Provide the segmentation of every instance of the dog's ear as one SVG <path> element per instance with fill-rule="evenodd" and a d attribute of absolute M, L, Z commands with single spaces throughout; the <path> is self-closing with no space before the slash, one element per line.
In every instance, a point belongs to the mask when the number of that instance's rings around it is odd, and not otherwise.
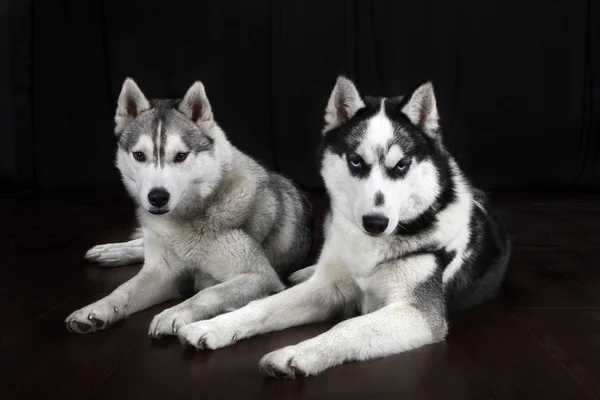
<path fill-rule="evenodd" d="M 352 81 L 343 76 L 339 76 L 331 94 L 326 108 L 325 117 L 325 125 L 323 134 L 343 124 L 353 117 L 359 109 L 366 107 L 358 91 Z"/>
<path fill-rule="evenodd" d="M 118 103 L 115 118 L 116 127 L 115 128 L 115 133 L 120 134 L 140 113 L 150 108 L 150 104 L 142 92 L 133 79 L 127 78 L 124 82 L 118 99 Z"/>
<path fill-rule="evenodd" d="M 422 84 L 404 99 L 401 110 L 415 126 L 419 127 L 424 133 L 434 138 L 438 136 L 439 122 L 439 117 L 433 85 L 429 80 Z"/>
<path fill-rule="evenodd" d="M 211 121 L 213 117 L 210 104 L 206 95 L 204 86 L 200 81 L 196 81 L 188 90 L 179 105 L 179 110 L 187 116 L 190 120 L 196 124 L 203 122 Z"/>

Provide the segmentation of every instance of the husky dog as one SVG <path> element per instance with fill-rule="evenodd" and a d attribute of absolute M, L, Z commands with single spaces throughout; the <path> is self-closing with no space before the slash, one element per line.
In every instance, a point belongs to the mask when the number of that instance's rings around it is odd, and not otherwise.
<path fill-rule="evenodd" d="M 260 362 L 261 371 L 270 376 L 292 378 L 318 374 L 324 370 L 347 361 L 369 359 L 398 353 L 445 339 L 448 329 L 447 318 L 450 313 L 465 311 L 495 297 L 500 290 L 510 254 L 511 243 L 505 222 L 493 212 L 484 194 L 471 187 L 455 161 L 443 146 L 438 121 L 438 112 L 432 83 L 424 83 L 406 97 L 388 98 L 361 97 L 352 82 L 339 76 L 327 105 L 321 159 L 321 171 L 331 202 L 331 209 L 326 219 L 324 245 L 317 264 L 294 274 L 295 280 L 304 282 L 270 297 L 254 301 L 236 311 L 185 326 L 177 332 L 182 344 L 200 349 L 217 349 L 258 334 L 326 319 L 334 315 L 357 316 L 346 320 L 319 336 L 267 354 Z"/>
<path fill-rule="evenodd" d="M 147 100 L 133 80 L 126 79 L 119 97 L 115 120 L 118 143 L 117 162 L 125 187 L 136 203 L 141 230 L 131 242 L 98 246 L 89 251 L 87 257 L 107 265 L 121 265 L 143 260 L 144 264 L 140 272 L 105 298 L 72 313 L 66 320 L 67 329 L 77 333 L 88 333 L 104 329 L 116 321 L 161 302 L 181 296 L 187 288 L 197 292 L 193 297 L 157 315 L 150 324 L 149 335 L 156 338 L 174 334 L 184 325 L 241 307 L 251 301 L 285 289 L 281 280 L 301 266 L 311 246 L 312 230 L 311 207 L 305 196 L 286 178 L 268 171 L 233 146 L 215 121 L 202 83 L 195 82 L 181 100 Z"/>

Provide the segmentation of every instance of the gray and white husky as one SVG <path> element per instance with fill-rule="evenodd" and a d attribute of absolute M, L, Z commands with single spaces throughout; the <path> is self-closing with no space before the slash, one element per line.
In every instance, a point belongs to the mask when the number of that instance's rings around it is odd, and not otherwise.
<path fill-rule="evenodd" d="M 194 83 L 181 100 L 148 100 L 132 79 L 126 79 L 119 97 L 115 120 L 118 143 L 117 162 L 125 187 L 136 203 L 141 232 L 130 242 L 96 246 L 87 253 L 87 258 L 109 266 L 128 264 L 143 261 L 144 265 L 137 275 L 100 300 L 72 313 L 66 320 L 67 329 L 77 333 L 88 333 L 100 330 L 131 314 L 167 300 L 180 297 L 191 284 L 196 294 L 180 304 L 164 311 L 154 318 L 148 333 L 154 337 L 174 334 L 184 325 L 241 307 L 251 301 L 285 289 L 281 279 L 301 267 L 311 246 L 312 230 L 311 207 L 305 196 L 287 179 L 264 168 L 231 144 L 215 120 L 202 83 Z"/>
<path fill-rule="evenodd" d="M 297 377 L 317 374 L 326 369 L 347 361 L 369 359 L 398 353 L 444 339 L 448 331 L 448 314 L 467 310 L 495 297 L 501 288 L 510 255 L 511 243 L 504 220 L 495 214 L 483 193 L 471 187 L 455 161 L 442 144 L 437 107 L 432 83 L 424 83 L 406 97 L 386 98 L 362 97 L 350 80 L 339 77 L 327 104 L 321 160 L 321 171 L 331 202 L 331 209 L 326 219 L 324 245 L 317 264 L 295 273 L 293 277 L 302 283 L 270 297 L 254 301 L 233 312 L 184 326 L 177 332 L 182 344 L 202 349 L 217 349 L 258 334 L 326 319 L 335 314 L 352 316 L 319 336 L 267 354 L 260 362 L 261 371 L 275 377 Z"/>

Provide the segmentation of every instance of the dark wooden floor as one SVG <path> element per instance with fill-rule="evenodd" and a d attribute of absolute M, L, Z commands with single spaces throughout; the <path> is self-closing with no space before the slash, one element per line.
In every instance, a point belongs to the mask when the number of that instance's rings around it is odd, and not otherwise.
<path fill-rule="evenodd" d="M 334 322 L 300 327 L 247 340 L 214 352 L 185 352 L 176 340 L 152 341 L 145 335 L 152 316 L 167 306 L 159 306 L 136 315 L 102 333 L 80 336 L 68 333 L 62 320 L 72 311 L 102 296 L 136 273 L 137 267 L 103 270 L 83 262 L 85 249 L 97 243 L 126 239 L 133 222 L 129 199 L 104 194 L 91 196 L 60 195 L 0 200 L 0 396 L 5 399 L 70 398 L 125 399 L 197 398 L 218 399 L 522 399 L 565 399 L 600 398 L 600 195 L 504 195 L 495 197 L 508 211 L 516 237 L 517 248 L 509 271 L 505 292 L 500 299 L 452 321 L 448 341 L 380 360 L 345 365 L 306 380 L 280 381 L 265 379 L 258 373 L 257 362 L 268 351 L 306 339 L 329 328 Z"/>

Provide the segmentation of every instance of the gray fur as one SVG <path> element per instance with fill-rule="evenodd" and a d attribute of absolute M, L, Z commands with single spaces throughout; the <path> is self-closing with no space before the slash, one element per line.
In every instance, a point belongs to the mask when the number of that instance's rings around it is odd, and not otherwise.
<path fill-rule="evenodd" d="M 147 101 L 135 83 L 126 80 L 116 116 L 118 141 L 117 162 L 127 189 L 137 204 L 137 215 L 141 229 L 130 242 L 96 246 L 86 254 L 88 259 L 110 267 L 144 261 L 140 273 L 108 296 L 71 314 L 66 320 L 67 328 L 75 333 L 88 333 L 104 329 L 116 321 L 156 304 L 192 291 L 197 293 L 184 302 L 157 315 L 150 326 L 149 335 L 156 338 L 174 334 L 184 325 L 242 307 L 249 302 L 284 289 L 282 279 L 302 266 L 311 245 L 311 208 L 306 198 L 289 179 L 266 169 L 232 145 L 212 117 L 212 113 L 202 85 L 196 82 L 181 101 L 169 100 Z M 171 195 L 166 205 L 149 204 L 148 195 L 156 186 L 163 188 Z M 181 152 L 190 153 L 184 161 L 177 162 L 173 156 Z M 137 159 L 134 153 L 144 152 L 145 159 Z"/>

